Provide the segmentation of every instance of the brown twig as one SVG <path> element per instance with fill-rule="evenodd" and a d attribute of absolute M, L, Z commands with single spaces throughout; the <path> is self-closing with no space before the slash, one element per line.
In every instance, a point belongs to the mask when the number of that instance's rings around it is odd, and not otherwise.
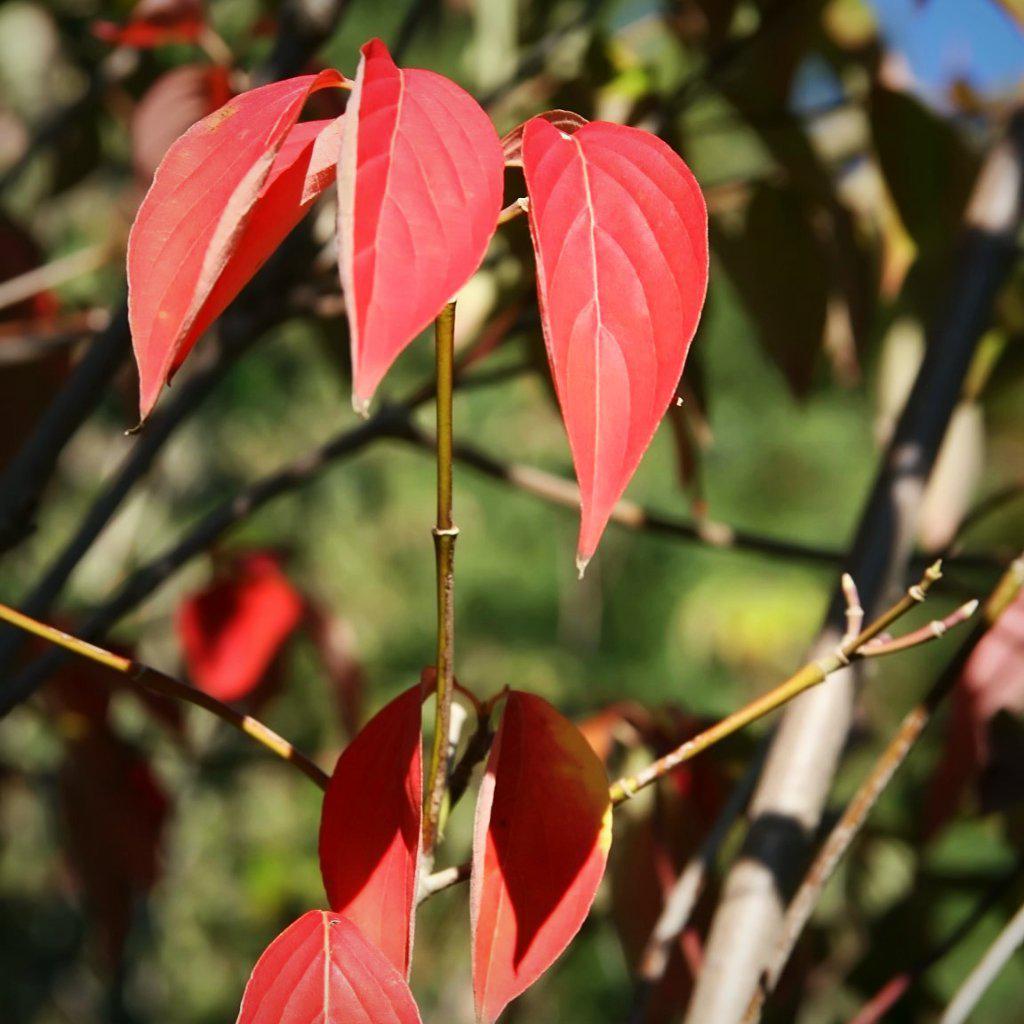
<path fill-rule="evenodd" d="M 881 794 L 904 761 L 930 720 L 934 710 L 955 683 L 969 654 L 1024 586 L 1024 556 L 1012 564 L 985 603 L 979 622 L 923 700 L 906 715 L 892 738 L 823 844 L 787 910 L 779 938 L 759 985 L 747 1008 L 743 1024 L 750 1024 L 758 1019 L 765 1000 L 777 983 L 795 945 L 820 897 L 822 890 L 862 827 Z"/>
<path fill-rule="evenodd" d="M 259 720 L 238 711 L 201 691 L 140 662 L 121 656 L 43 623 L 0 603 L 0 619 L 74 654 L 117 672 L 130 682 L 156 694 L 187 702 L 211 712 L 280 758 L 292 764 L 322 789 L 326 789 L 330 778 L 311 759 Z"/>

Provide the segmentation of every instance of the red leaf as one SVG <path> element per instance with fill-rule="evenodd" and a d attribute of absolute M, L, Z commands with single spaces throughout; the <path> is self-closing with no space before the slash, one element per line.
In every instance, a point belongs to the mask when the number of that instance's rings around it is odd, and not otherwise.
<path fill-rule="evenodd" d="M 339 265 L 349 318 L 353 371 L 353 403 L 364 412 L 379 382 L 402 350 L 429 324 L 479 266 L 496 225 L 503 194 L 503 159 L 497 135 L 486 114 L 466 92 L 444 77 L 425 70 L 397 68 L 380 40 L 371 40 L 364 48 L 348 110 L 349 126 L 342 141 L 338 178 L 339 210 L 338 221 Z"/>
<path fill-rule="evenodd" d="M 501 138 L 505 166 L 522 167 L 522 143 L 523 133 L 527 122 L 522 122 Z M 535 116 L 545 119 L 565 134 L 571 134 L 587 123 L 587 119 L 572 111 L 558 109 L 554 109 Z"/>
<path fill-rule="evenodd" d="M 926 832 L 932 836 L 943 827 L 955 811 L 966 787 L 975 781 L 988 765 L 992 756 L 990 729 L 1001 711 L 1016 715 L 1024 715 L 1024 593 L 1021 593 L 980 641 L 967 661 L 953 693 L 953 705 L 945 753 L 934 774 L 925 811 Z"/>
<path fill-rule="evenodd" d="M 313 909 L 301 916 L 272 941 L 255 965 L 244 994 L 237 1024 L 420 1024 L 421 1019 L 406 981 L 372 944 L 368 942 L 354 924 L 338 914 Z"/>
<path fill-rule="evenodd" d="M 707 214 L 700 188 L 682 160 L 658 138 L 639 130 L 603 122 L 591 122 L 569 136 L 541 117 L 528 121 L 523 136 L 523 164 L 530 201 L 529 218 L 536 258 L 539 300 L 547 350 L 581 490 L 582 515 L 578 551 L 581 571 L 595 550 L 610 513 L 633 474 L 675 392 L 705 296 L 708 275 Z"/>
<path fill-rule="evenodd" d="M 274 659 L 301 619 L 304 608 L 304 600 L 280 569 L 275 557 L 266 553 L 253 553 L 235 562 L 229 575 L 185 600 L 178 609 L 177 626 L 189 677 L 199 689 L 225 702 L 239 701 L 251 695 L 265 678 Z"/>
<path fill-rule="evenodd" d="M 383 708 L 363 729 L 338 758 L 324 801 L 319 840 L 321 874 L 332 909 L 348 916 L 397 969 L 407 975 L 411 959 L 422 811 L 421 687 L 418 683 Z"/>
<path fill-rule="evenodd" d="M 135 8 L 129 21 L 123 27 L 108 21 L 97 21 L 92 23 L 92 31 L 97 38 L 114 45 L 147 49 L 171 43 L 194 42 L 201 36 L 204 26 L 202 3 L 197 0 L 142 0 Z"/>
<path fill-rule="evenodd" d="M 151 411 L 161 389 L 200 336 L 306 212 L 315 195 L 331 181 L 330 164 L 339 124 L 318 150 L 316 135 L 334 121 L 295 125 L 307 97 L 316 90 L 341 86 L 344 80 L 336 71 L 326 71 L 247 91 L 192 127 L 169 149 L 138 212 L 128 244 L 129 316 L 140 375 L 140 408 L 143 419 Z"/>
<path fill-rule="evenodd" d="M 474 989 L 478 1019 L 491 1024 L 512 999 L 529 987 L 564 950 L 583 924 L 603 874 L 611 841 L 611 807 L 605 770 L 579 730 L 543 699 L 518 691 L 510 692 L 480 790 L 476 813 L 471 897 Z"/>
<path fill-rule="evenodd" d="M 131 126 L 133 165 L 143 184 L 148 184 L 164 156 L 175 140 L 192 125 L 227 103 L 232 95 L 227 71 L 224 67 L 193 64 L 175 68 L 159 77 L 145 93 L 132 113 Z"/>

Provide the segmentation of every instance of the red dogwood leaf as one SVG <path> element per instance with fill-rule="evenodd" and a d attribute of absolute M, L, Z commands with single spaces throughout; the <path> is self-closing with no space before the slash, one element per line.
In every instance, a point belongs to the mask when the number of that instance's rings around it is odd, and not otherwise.
<path fill-rule="evenodd" d="M 478 1020 L 491 1024 L 511 1000 L 528 988 L 566 948 L 583 923 L 603 875 L 611 840 L 611 807 L 605 770 L 579 729 L 541 698 L 512 690 L 491 751 L 476 810 L 471 891 L 474 990 Z"/>
<path fill-rule="evenodd" d="M 934 774 L 925 813 L 926 832 L 932 836 L 943 827 L 955 811 L 966 787 L 977 780 L 989 765 L 993 755 L 991 729 L 1000 713 L 1005 712 L 1012 716 L 1024 716 L 1024 592 L 1002 614 L 991 629 L 979 642 L 967 661 L 953 692 L 953 706 L 944 755 Z M 1004 774 L 1011 774 L 1003 765 Z"/>
<path fill-rule="evenodd" d="M 701 190 L 681 158 L 656 137 L 639 129 L 592 121 L 569 135 L 543 118 L 533 118 L 523 130 L 522 157 L 530 203 L 529 220 L 536 257 L 539 301 L 548 356 L 581 490 L 581 526 L 577 554 L 581 572 L 595 550 L 611 512 L 636 469 L 674 395 L 704 301 L 708 275 L 707 213 Z"/>
<path fill-rule="evenodd" d="M 330 183 L 340 124 L 332 122 L 295 123 L 310 93 L 345 83 L 337 71 L 325 71 L 247 91 L 194 125 L 170 147 L 137 214 L 128 243 L 129 318 L 140 377 L 140 409 L 143 419 L 152 410 L 160 391 L 196 341 L 305 213 L 316 194 Z M 335 127 L 318 149 L 319 136 L 330 124 Z"/>
<path fill-rule="evenodd" d="M 274 939 L 257 961 L 243 995 L 237 1024 L 421 1024 L 420 1015 L 405 979 L 363 935 L 355 924 L 338 914 L 313 909 L 299 918 Z"/>
<path fill-rule="evenodd" d="M 364 412 L 384 374 L 408 343 L 430 323 L 479 266 L 495 228 L 503 196 L 503 161 L 500 143 L 490 120 L 474 99 L 448 79 L 426 70 L 397 68 L 383 43 L 375 39 L 365 45 L 347 113 L 348 125 L 342 141 L 338 175 L 338 222 L 339 266 L 350 328 L 354 407 Z"/>
<path fill-rule="evenodd" d="M 415 685 L 383 708 L 361 731 L 339 757 L 325 795 L 319 837 L 320 868 L 331 907 L 355 922 L 366 936 L 398 970 L 407 976 L 411 959 L 422 811 L 421 686 Z"/>
<path fill-rule="evenodd" d="M 178 609 L 176 624 L 189 677 L 198 688 L 222 701 L 233 702 L 249 697 L 266 678 L 274 659 L 301 619 L 304 609 L 304 600 L 281 570 L 276 557 L 268 553 L 258 552 L 249 554 L 234 562 L 226 574 L 204 590 L 186 599 Z"/>
<path fill-rule="evenodd" d="M 506 166 L 515 167 L 522 167 L 522 140 L 525 127 L 528 122 L 522 122 L 501 138 L 504 159 Z M 572 111 L 557 109 L 553 109 L 534 116 L 545 119 L 561 131 L 567 134 L 571 134 L 587 123 L 587 119 Z"/>
<path fill-rule="evenodd" d="M 146 49 L 173 43 L 196 42 L 202 33 L 204 25 L 203 4 L 198 0 L 141 0 L 133 10 L 130 20 L 122 26 L 109 21 L 95 21 L 92 25 L 93 34 L 98 38 L 114 45 Z"/>

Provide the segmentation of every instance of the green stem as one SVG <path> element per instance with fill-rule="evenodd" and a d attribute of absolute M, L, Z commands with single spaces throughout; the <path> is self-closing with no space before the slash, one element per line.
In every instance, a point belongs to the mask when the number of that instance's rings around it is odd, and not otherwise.
<path fill-rule="evenodd" d="M 436 348 L 437 488 L 437 517 L 433 532 L 436 561 L 437 610 L 436 683 L 436 707 L 435 728 L 426 790 L 423 829 L 423 851 L 430 856 L 437 841 L 442 809 L 447 782 L 447 751 L 454 680 L 453 665 L 454 633 L 454 550 L 458 532 L 452 518 L 453 413 L 452 400 L 454 373 L 454 337 L 455 303 L 451 302 L 442 311 L 435 323 Z"/>

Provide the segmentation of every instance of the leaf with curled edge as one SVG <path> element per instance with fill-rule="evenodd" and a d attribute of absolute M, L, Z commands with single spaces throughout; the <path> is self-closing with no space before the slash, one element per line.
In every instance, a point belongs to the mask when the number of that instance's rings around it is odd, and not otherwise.
<path fill-rule="evenodd" d="M 502 137 L 501 142 L 506 167 L 522 167 L 522 140 L 525 127 L 528 122 L 523 122 Z M 572 111 L 558 109 L 554 109 L 535 115 L 550 122 L 554 127 L 567 134 L 571 134 L 587 123 L 587 119 Z"/>
<path fill-rule="evenodd" d="M 533 118 L 523 131 L 523 162 L 529 200 L 529 221 L 536 258 L 538 295 L 548 356 L 581 491 L 581 524 L 577 554 L 580 572 L 593 554 L 613 508 L 636 469 L 674 395 L 705 298 L 708 275 L 707 214 L 699 186 L 680 157 L 653 135 L 630 127 L 591 121 L 569 136 L 542 118 Z"/>
<path fill-rule="evenodd" d="M 611 806 L 605 769 L 579 729 L 543 699 L 517 690 L 509 693 L 481 786 L 476 811 L 471 882 L 474 993 L 478 1020 L 491 1024 L 510 1001 L 534 983 L 566 948 L 584 922 L 604 872 L 611 841 Z"/>
<path fill-rule="evenodd" d="M 422 808 L 422 763 L 421 712 L 423 688 L 418 683 L 384 707 L 360 732 L 339 757 L 324 798 L 319 837 L 320 870 L 331 907 L 356 923 L 370 942 L 404 975 L 408 974 L 412 953 L 414 912 L 417 889 Z"/>
<path fill-rule="evenodd" d="M 314 909 L 301 916 L 272 941 L 256 963 L 243 996 L 237 1024 L 422 1024 L 419 1012 L 405 979 L 362 934 L 356 925 L 339 914 Z"/>
<path fill-rule="evenodd" d="M 347 112 L 348 126 L 342 141 L 338 174 L 338 225 L 339 267 L 350 329 L 354 406 L 364 413 L 379 383 L 398 355 L 436 316 L 477 269 L 495 230 L 503 196 L 503 163 L 500 142 L 488 117 L 472 97 L 446 78 L 426 70 L 397 68 L 383 43 L 375 39 L 365 44 Z"/>
<path fill-rule="evenodd" d="M 201 335 L 307 211 L 316 193 L 331 182 L 341 126 L 340 120 L 295 124 L 306 100 L 316 90 L 343 86 L 344 78 L 334 70 L 253 89 L 238 96 L 190 128 L 168 150 L 138 211 L 128 242 L 129 319 L 140 378 L 140 414 L 145 420 L 163 387 Z"/>

